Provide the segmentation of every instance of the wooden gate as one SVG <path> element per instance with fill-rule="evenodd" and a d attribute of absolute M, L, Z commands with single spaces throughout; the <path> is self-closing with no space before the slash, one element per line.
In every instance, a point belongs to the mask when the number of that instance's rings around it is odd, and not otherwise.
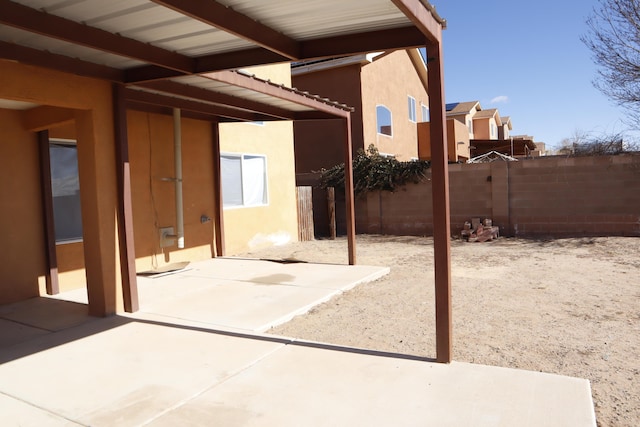
<path fill-rule="evenodd" d="M 309 241 L 314 240 L 313 206 L 312 203 L 312 186 L 296 186 L 297 205 L 298 227 L 298 237 L 299 241 Z"/>

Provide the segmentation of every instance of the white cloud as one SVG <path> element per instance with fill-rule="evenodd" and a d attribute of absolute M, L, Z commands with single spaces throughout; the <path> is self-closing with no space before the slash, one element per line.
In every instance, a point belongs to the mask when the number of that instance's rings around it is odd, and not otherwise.
<path fill-rule="evenodd" d="M 499 95 L 501 96 L 494 97 L 490 102 L 491 104 L 502 103 L 508 103 L 509 99 L 508 96 L 504 95 Z"/>

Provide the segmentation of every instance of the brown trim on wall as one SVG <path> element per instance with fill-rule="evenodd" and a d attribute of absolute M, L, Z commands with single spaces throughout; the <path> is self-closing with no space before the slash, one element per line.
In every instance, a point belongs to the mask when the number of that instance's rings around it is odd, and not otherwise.
<path fill-rule="evenodd" d="M 451 296 L 450 223 L 449 189 L 446 116 L 444 105 L 443 65 L 441 43 L 428 43 L 427 48 L 427 55 L 429 59 L 428 75 L 430 118 L 431 124 L 430 128 L 431 150 L 432 186 L 434 241 L 436 325 L 436 360 L 441 363 L 450 363 L 452 359 L 452 319 Z"/>
<path fill-rule="evenodd" d="M 37 132 L 39 152 L 41 181 L 44 231 L 45 235 L 47 267 L 45 277 L 47 294 L 54 295 L 59 293 L 59 284 L 57 263 L 55 233 L 51 176 L 49 142 L 49 133 L 47 129 Z"/>
<path fill-rule="evenodd" d="M 131 313 L 139 310 L 139 305 L 135 261 L 135 249 L 134 242 L 130 168 L 128 144 L 127 123 L 124 92 L 124 86 L 114 83 L 113 90 L 114 116 L 114 129 L 116 153 L 118 188 L 118 236 L 123 299 L 125 311 Z"/>
<path fill-rule="evenodd" d="M 215 245 L 215 252 L 216 256 L 225 256 L 224 220 L 224 215 L 222 189 L 220 150 L 219 124 L 216 120 L 211 123 L 212 136 L 213 158 L 213 181 L 215 210 L 214 221 Z"/>

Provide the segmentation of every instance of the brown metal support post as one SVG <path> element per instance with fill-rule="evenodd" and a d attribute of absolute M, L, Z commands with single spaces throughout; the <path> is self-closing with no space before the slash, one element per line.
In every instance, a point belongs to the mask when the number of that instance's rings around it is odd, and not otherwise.
<path fill-rule="evenodd" d="M 129 157 L 126 110 L 124 95 L 124 85 L 114 84 L 113 94 L 114 112 L 114 132 L 115 138 L 118 186 L 118 235 L 122 286 L 124 307 L 125 311 L 131 313 L 139 310 L 139 305 L 135 261 L 131 184 L 131 179 Z"/>
<path fill-rule="evenodd" d="M 224 220 L 221 169 L 220 141 L 219 134 L 219 122 L 217 121 L 212 122 L 211 131 L 212 129 L 213 163 L 214 193 L 215 213 L 214 217 L 215 241 L 215 250 L 216 256 L 225 256 Z"/>
<path fill-rule="evenodd" d="M 346 221 L 348 245 L 348 253 L 349 265 L 356 265 L 355 230 L 355 216 L 354 195 L 353 172 L 352 144 L 351 123 L 351 116 L 349 112 L 345 119 L 345 144 L 344 148 L 345 164 L 345 193 L 346 215 Z"/>
<path fill-rule="evenodd" d="M 442 47 L 441 43 L 430 42 L 426 47 L 428 62 L 428 88 L 430 115 L 430 132 L 432 163 L 432 188 L 434 240 L 436 335 L 436 361 L 442 363 L 450 363 L 452 359 L 452 331 L 451 286 L 450 235 L 450 217 L 448 163 L 445 103 L 443 77 Z"/>
<path fill-rule="evenodd" d="M 59 293 L 59 286 L 56 249 L 54 217 L 50 159 L 49 134 L 47 130 L 37 132 L 40 157 L 41 185 L 42 193 L 43 213 L 46 249 L 46 254 L 47 268 L 45 277 L 47 294 L 54 295 Z"/>

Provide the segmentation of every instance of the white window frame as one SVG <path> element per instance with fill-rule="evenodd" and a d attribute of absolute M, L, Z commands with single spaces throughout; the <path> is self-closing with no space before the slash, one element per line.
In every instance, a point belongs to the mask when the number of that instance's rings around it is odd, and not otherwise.
<path fill-rule="evenodd" d="M 421 103 L 421 112 L 422 122 L 430 122 L 430 111 L 428 106 L 424 104 Z"/>
<path fill-rule="evenodd" d="M 267 206 L 269 205 L 268 176 L 267 156 L 263 154 L 243 153 L 221 152 L 221 161 L 223 157 L 240 159 L 240 179 L 242 204 L 227 204 L 224 198 L 224 177 L 222 177 L 223 209 L 231 209 L 250 208 Z M 249 203 L 246 198 L 247 190 L 247 174 L 245 173 L 247 170 L 247 162 L 248 158 L 259 158 L 263 159 L 264 170 L 262 174 L 263 192 L 263 201 L 259 203 Z"/>
<path fill-rule="evenodd" d="M 417 123 L 416 103 L 416 99 L 408 94 L 408 109 L 409 121 L 413 123 Z"/>
<path fill-rule="evenodd" d="M 376 131 L 378 135 L 382 135 L 388 137 L 393 137 L 393 114 L 391 110 L 389 108 L 382 104 L 377 104 L 376 107 Z M 390 133 L 388 134 L 380 132 L 380 127 L 381 127 L 378 120 L 378 109 L 380 108 L 384 108 L 389 113 L 390 123 L 389 125 Z"/>

